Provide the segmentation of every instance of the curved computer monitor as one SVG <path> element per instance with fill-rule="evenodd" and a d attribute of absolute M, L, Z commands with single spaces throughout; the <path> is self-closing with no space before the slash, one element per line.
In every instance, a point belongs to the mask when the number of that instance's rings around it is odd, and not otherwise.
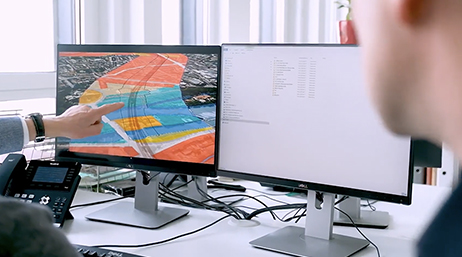
<path fill-rule="evenodd" d="M 85 138 L 69 140 L 64 138 L 58 138 L 56 142 L 56 159 L 91 164 L 160 172 L 170 172 L 196 176 L 216 176 L 214 162 L 215 154 L 215 118 L 219 79 L 220 61 L 220 46 L 166 46 L 144 45 L 58 45 L 57 64 L 57 87 L 56 104 L 57 116 L 71 106 L 79 104 L 95 108 L 109 103 L 124 102 L 124 108 L 103 116 L 102 121 L 104 126 L 100 135 Z M 136 190 L 143 186 L 137 184 Z"/>
<path fill-rule="evenodd" d="M 317 241 L 312 238 L 332 239 L 332 224 L 332 219 L 324 223 L 320 219 L 333 218 L 333 195 L 338 194 L 404 204 L 411 204 L 412 177 L 413 169 L 411 138 L 396 136 L 387 130 L 370 102 L 362 75 L 360 48 L 352 45 L 256 45 L 226 44 L 222 46 L 221 103 L 219 110 L 217 166 L 219 176 L 238 178 L 308 190 L 307 230 L 300 228 L 282 230 L 262 239 L 255 240 L 251 244 L 255 246 L 293 254 L 297 256 L 317 256 L 314 252 L 326 250 L 328 254 L 338 248 L 346 256 L 367 246 L 367 242 L 346 242 L 354 248 L 350 249 L 334 244 L 343 240 Z M 317 212 L 315 192 L 323 192 L 325 212 L 316 218 Z M 320 224 L 327 224 L 317 235 Z M 316 249 L 308 254 L 305 249 Z M 333 248 L 326 247 L 332 242 Z M 312 237 L 302 237 L 304 233 Z M 325 249 L 315 248 L 322 245 Z"/>

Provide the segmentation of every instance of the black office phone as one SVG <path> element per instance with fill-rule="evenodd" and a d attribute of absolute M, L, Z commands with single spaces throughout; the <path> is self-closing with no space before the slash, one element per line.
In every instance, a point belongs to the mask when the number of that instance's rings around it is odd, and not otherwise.
<path fill-rule="evenodd" d="M 36 203 L 48 206 L 53 211 L 55 222 L 55 226 L 62 227 L 65 219 L 72 218 L 69 209 L 71 203 L 74 197 L 80 181 L 79 173 L 81 168 L 81 164 L 77 162 L 62 162 L 38 160 L 31 160 L 28 165 L 26 159 L 22 154 L 8 154 L 0 168 L 0 194 L 8 197 L 12 197 L 20 201 L 27 203 Z"/>

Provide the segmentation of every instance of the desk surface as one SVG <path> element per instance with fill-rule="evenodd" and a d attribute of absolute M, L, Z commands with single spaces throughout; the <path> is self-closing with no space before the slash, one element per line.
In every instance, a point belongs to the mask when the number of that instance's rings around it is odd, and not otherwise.
<path fill-rule="evenodd" d="M 256 218 L 261 225 L 250 227 L 243 227 L 232 225 L 229 218 L 207 229 L 192 235 L 161 245 L 142 248 L 112 248 L 114 249 L 146 256 L 157 256 L 165 254 L 171 256 L 259 256 L 286 256 L 281 254 L 252 247 L 249 243 L 252 240 L 294 223 L 285 223 L 274 221 L 267 212 Z M 226 215 L 219 212 L 176 206 L 174 207 L 189 209 L 190 213 L 185 217 L 158 229 L 144 229 L 85 220 L 85 215 L 115 203 L 107 203 L 100 205 L 73 209 L 74 220 L 67 220 L 63 228 L 71 243 L 89 245 L 112 244 L 139 244 L 158 241 L 179 235 L 202 227 Z M 413 185 L 413 205 L 407 206 L 379 202 L 374 205 L 379 211 L 388 211 L 391 217 L 390 226 L 386 229 L 360 229 L 380 248 L 381 256 L 414 256 L 414 244 L 441 205 L 450 193 L 450 188 L 421 185 Z M 79 190 L 74 200 L 73 204 L 87 203 L 111 198 L 112 196 Z M 361 237 L 354 228 L 334 226 L 334 233 L 356 237 Z M 240 181 L 244 186 L 262 191 L 269 194 L 275 194 L 275 192 L 261 187 L 256 183 Z M 377 256 L 374 246 L 370 246 L 353 256 Z M 280 200 L 290 202 L 305 202 L 304 198 L 280 195 L 275 197 Z M 238 204 L 252 206 L 251 200 Z M 305 222 L 301 219 L 297 226 L 303 227 Z M 248 190 L 249 194 L 262 194 L 256 191 Z M 264 201 L 269 204 L 275 205 L 276 203 L 269 200 Z M 133 202 L 133 198 L 119 200 Z M 170 204 L 160 203 L 165 206 Z"/>

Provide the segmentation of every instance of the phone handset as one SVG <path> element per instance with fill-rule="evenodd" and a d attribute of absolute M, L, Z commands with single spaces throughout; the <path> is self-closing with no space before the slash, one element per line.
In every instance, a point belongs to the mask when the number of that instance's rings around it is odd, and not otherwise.
<path fill-rule="evenodd" d="M 25 157 L 21 154 L 9 154 L 5 159 L 0 167 L 0 195 L 6 195 L 7 190 L 11 180 L 12 179 L 14 174 L 17 174 L 24 171 L 25 170 L 27 166 L 27 162 Z"/>

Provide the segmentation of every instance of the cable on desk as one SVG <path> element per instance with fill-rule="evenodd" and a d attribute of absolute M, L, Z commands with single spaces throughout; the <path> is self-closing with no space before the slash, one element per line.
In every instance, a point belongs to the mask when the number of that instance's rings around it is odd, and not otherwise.
<path fill-rule="evenodd" d="M 298 212 L 293 217 L 289 219 L 282 218 L 277 217 L 278 220 L 285 222 L 287 222 L 295 218 L 297 218 L 298 219 L 294 222 L 296 223 L 301 219 L 299 218 L 306 216 L 306 209 L 307 205 L 306 203 L 302 204 L 303 203 L 297 204 L 291 204 L 285 203 L 284 205 L 280 205 L 269 207 L 264 208 L 256 210 L 246 217 L 246 219 L 250 219 L 257 215 L 268 211 L 272 212 L 273 210 L 292 209 L 305 209 L 303 213 L 301 215 L 297 216 Z M 349 198 L 348 196 L 343 196 L 342 198 L 338 200 L 335 204 L 336 205 Z M 317 195 L 317 197 L 316 198 L 322 202 L 322 195 Z"/>
<path fill-rule="evenodd" d="M 233 197 L 239 197 L 248 198 L 256 201 L 263 205 L 263 206 L 267 208 L 269 206 L 265 204 L 265 203 L 258 199 L 257 200 L 257 196 L 252 196 L 244 194 L 233 194 L 229 195 L 222 196 L 216 197 L 213 198 L 218 199 Z M 211 200 L 206 200 L 202 202 L 206 202 Z"/>
<path fill-rule="evenodd" d="M 165 191 L 163 188 L 159 195 L 161 199 L 163 202 L 172 203 L 195 208 L 209 209 L 213 209 L 209 206 L 204 204 L 202 204 L 198 201 L 194 199 L 191 199 L 186 196 L 185 196 L 172 192 Z"/>
<path fill-rule="evenodd" d="M 302 216 L 298 216 L 294 215 L 295 217 L 287 219 L 285 219 L 286 215 L 282 218 L 280 218 L 277 214 L 273 212 L 273 209 L 258 199 L 256 198 L 259 197 L 265 197 L 274 201 L 283 203 L 285 205 L 277 205 L 280 206 L 284 206 L 291 205 L 291 204 L 281 201 L 275 199 L 267 196 L 265 195 L 252 196 L 239 194 L 235 194 L 231 195 L 216 197 L 218 200 L 218 198 L 222 198 L 240 196 L 246 197 L 254 200 L 257 201 L 266 207 L 262 209 L 254 209 L 255 211 L 260 210 L 265 210 L 262 213 L 267 211 L 270 212 L 274 220 L 278 220 L 283 222 L 287 222 L 295 218 L 298 218 L 295 223 L 297 223 Z M 285 209 L 296 209 L 296 207 L 289 207 Z M 306 204 L 304 204 L 304 207 L 301 207 L 306 209 Z M 282 209 L 277 209 L 280 210 Z M 247 220 L 247 215 L 246 218 Z"/>
<path fill-rule="evenodd" d="M 210 196 L 204 196 L 206 200 L 201 202 L 194 199 L 189 198 L 186 196 L 179 194 L 164 186 L 161 186 L 162 191 L 160 195 L 164 202 L 175 203 L 182 205 L 191 207 L 209 209 L 213 210 L 222 211 L 226 213 L 235 213 L 234 217 L 237 219 L 244 219 L 245 216 L 249 214 L 244 211 L 237 209 L 229 204 L 218 201 L 219 205 L 209 205 L 205 202 L 213 201 L 217 202 L 216 199 Z M 176 197 L 175 199 L 168 196 L 168 194 L 172 195 L 172 196 Z M 201 194 L 205 194 L 206 193 L 198 189 Z M 225 197 L 230 197 L 229 195 Z M 190 183 L 191 181 L 187 182 Z"/>
<path fill-rule="evenodd" d="M 274 206 L 266 208 L 259 209 L 255 209 L 251 214 L 246 217 L 250 218 L 250 219 L 257 215 L 261 213 L 267 212 L 273 212 L 275 216 L 275 220 L 278 220 L 282 222 L 289 222 L 296 218 L 295 223 L 298 223 L 301 218 L 306 216 L 306 205 L 305 203 L 302 203 L 298 204 L 290 204 Z M 293 210 L 285 214 L 282 218 L 277 215 L 277 214 L 272 211 L 277 210 L 284 210 L 286 209 L 293 209 Z M 288 218 L 286 217 L 292 214 L 294 211 L 295 213 L 292 217 Z M 297 214 L 303 209 L 303 213 L 299 215 Z"/>
<path fill-rule="evenodd" d="M 206 201 L 201 201 L 204 203 L 207 201 L 212 201 L 216 203 L 225 208 L 233 209 L 234 210 L 242 214 L 242 219 L 246 219 L 244 218 L 250 214 L 240 209 L 233 206 L 233 204 L 237 203 L 243 200 L 244 198 L 243 196 L 239 196 L 240 198 L 230 203 L 226 203 L 219 200 L 219 199 L 233 196 L 234 198 L 235 196 L 231 195 L 229 195 L 225 197 L 213 197 L 205 192 L 201 189 L 199 187 L 197 183 L 196 182 L 196 187 L 199 192 L 203 197 L 207 199 Z"/>
<path fill-rule="evenodd" d="M 192 179 L 186 182 L 181 185 L 174 187 L 176 188 L 170 189 L 170 190 L 174 191 L 178 189 L 188 185 L 189 184 L 194 180 Z"/>
<path fill-rule="evenodd" d="M 238 200 L 230 204 L 229 203 L 225 203 L 219 200 L 220 199 L 232 197 L 243 197 L 252 199 L 260 203 L 266 208 L 268 208 L 268 205 L 256 198 L 259 197 L 264 197 L 271 200 L 284 204 L 288 204 L 288 203 L 272 198 L 266 195 L 251 196 L 244 194 L 235 194 L 217 197 L 213 197 L 208 194 L 202 190 L 198 186 L 196 182 L 197 191 L 206 199 L 200 203 L 183 195 L 178 194 L 173 191 L 179 188 L 187 185 L 194 180 L 191 180 L 175 188 L 171 189 L 161 185 L 162 189 L 161 197 L 164 202 L 174 203 L 189 207 L 210 209 L 217 210 L 219 207 L 219 211 L 223 211 L 227 213 L 232 213 L 236 214 L 235 219 L 245 219 L 249 214 L 238 208 L 231 206 L 241 200 Z M 283 221 L 283 219 L 279 218 L 275 213 L 270 210 L 270 212 L 274 220 L 279 220 Z M 214 202 L 220 204 L 218 206 L 203 205 L 208 202 Z M 168 196 L 168 194 L 172 195 L 179 199 L 174 199 Z M 240 216 L 239 213 L 243 215 L 243 217 Z M 225 210 L 221 209 L 224 208 Z"/>
<path fill-rule="evenodd" d="M 199 201 L 199 203 L 208 206 L 210 209 L 222 211 L 229 214 L 233 213 L 235 214 L 234 218 L 239 219 L 243 219 L 243 218 L 247 213 L 241 210 L 235 208 L 230 205 L 227 204 L 220 201 L 213 201 L 218 203 L 220 205 L 208 205 L 203 201 Z M 196 188 L 197 190 L 202 196 L 210 201 L 211 201 L 215 200 L 211 196 L 207 195 L 203 190 L 201 190 L 196 181 Z"/>
<path fill-rule="evenodd" d="M 236 212 L 243 214 L 244 217 L 240 217 L 238 218 L 235 216 L 236 219 L 245 219 L 249 214 L 239 209 L 221 201 L 218 200 L 220 199 L 234 197 L 238 197 L 249 198 L 254 200 L 258 202 L 267 208 L 268 208 L 268 205 L 256 198 L 259 197 L 265 197 L 272 200 L 282 202 L 264 195 L 256 196 L 252 196 L 245 194 L 234 194 L 217 197 L 213 197 L 207 194 L 203 191 L 199 189 L 198 190 L 207 199 L 198 203 L 197 200 L 191 199 L 185 196 L 172 192 L 172 189 L 165 188 L 163 187 L 162 189 L 173 195 L 181 200 L 181 203 L 176 199 L 169 198 L 165 191 L 161 195 L 165 202 L 181 204 L 182 205 L 192 207 L 202 207 L 208 209 L 216 210 L 217 206 L 204 205 L 208 202 L 217 202 L 221 206 L 233 211 L 237 216 Z M 274 220 L 278 219 L 281 220 L 279 217 L 276 217 L 275 213 L 270 211 L 271 215 L 272 215 Z M 185 202 L 185 200 L 193 203 L 193 204 Z M 220 211 L 224 211 L 221 208 Z"/>
<path fill-rule="evenodd" d="M 293 217 L 299 217 L 298 213 L 302 210 L 304 209 L 302 208 L 297 208 L 299 209 L 294 209 L 285 214 L 281 219 L 284 221 L 282 222 L 287 222 L 293 219 L 295 218 Z M 292 214 L 293 213 L 294 213 L 292 217 L 290 218 L 286 218 Z M 298 221 L 294 222 L 297 223 L 297 222 Z"/>
<path fill-rule="evenodd" d="M 136 248 L 152 246 L 166 243 L 186 236 L 191 235 L 206 229 L 212 226 L 229 217 L 232 217 L 232 215 L 228 214 L 203 227 L 174 237 L 159 241 L 155 242 L 148 243 L 136 245 L 95 245 L 92 247 L 109 247 L 128 248 Z"/>
<path fill-rule="evenodd" d="M 374 246 L 377 252 L 377 256 L 380 257 L 380 252 L 378 246 L 374 243 L 364 234 L 363 233 L 358 227 L 354 221 L 347 213 L 340 209 L 336 207 L 334 207 L 335 209 L 343 214 L 348 217 L 348 218 L 353 225 L 356 229 L 368 242 Z"/>
<path fill-rule="evenodd" d="M 69 209 L 71 209 L 79 207 L 83 207 L 95 205 L 101 204 L 114 201 L 120 200 L 126 198 L 128 198 L 128 196 L 124 196 L 122 197 L 106 200 L 95 202 L 88 203 L 84 204 L 75 205 L 70 207 Z"/>
<path fill-rule="evenodd" d="M 289 222 L 294 219 L 298 219 L 294 222 L 297 224 L 301 217 L 307 216 L 303 214 L 307 211 L 306 210 L 307 209 L 301 208 L 297 209 L 294 209 L 287 213 L 281 218 L 275 213 L 276 219 L 283 222 Z M 257 208 L 241 205 L 237 206 L 234 207 L 238 208 L 244 208 L 249 209 L 253 211 L 260 210 Z M 304 212 L 300 215 L 296 215 L 302 210 L 304 210 Z M 295 212 L 294 216 L 287 218 L 289 216 Z"/>
<path fill-rule="evenodd" d="M 233 212 L 242 214 L 244 217 L 248 214 L 247 213 L 243 211 L 233 207 L 232 206 L 221 201 L 211 196 L 202 190 L 199 186 L 197 182 L 197 180 L 195 180 L 195 185 L 197 190 L 201 195 L 201 196 L 214 202 L 219 204 L 220 206 Z"/>
<path fill-rule="evenodd" d="M 163 198 L 170 199 L 174 202 L 176 202 L 172 200 L 180 200 L 182 201 L 178 203 L 182 205 L 183 205 L 187 204 L 185 200 L 189 201 L 194 204 L 193 207 L 208 207 L 204 205 L 200 203 L 202 202 L 196 200 L 180 194 L 169 188 L 164 185 L 160 184 L 159 187 L 159 194 L 163 201 L 165 199 Z M 168 197 L 168 195 L 169 195 L 179 198 L 177 199 L 173 199 Z"/>
<path fill-rule="evenodd" d="M 263 205 L 266 208 L 270 208 L 265 203 L 253 196 L 248 195 L 244 194 L 233 194 L 229 195 L 216 197 L 213 199 L 219 199 L 231 197 L 243 197 L 255 200 L 256 201 Z M 274 220 L 276 220 L 277 219 L 275 213 L 271 211 L 270 212 Z M 202 202 L 206 202 L 211 200 L 206 200 Z"/>
<path fill-rule="evenodd" d="M 293 219 L 297 219 L 295 221 L 295 223 L 298 223 L 303 216 L 306 216 L 306 210 L 308 209 L 304 208 L 299 208 L 291 219 L 289 219 L 285 222 L 287 222 Z M 303 210 L 301 215 L 296 215 L 302 210 Z"/>
<path fill-rule="evenodd" d="M 163 201 L 173 203 L 180 204 L 180 205 L 192 207 L 220 211 L 224 212 L 228 214 L 232 214 L 234 218 L 239 219 L 243 219 L 240 215 L 241 210 L 237 210 L 234 208 L 228 208 L 224 209 L 217 206 L 211 206 L 196 200 L 183 195 L 177 193 L 168 188 L 161 184 L 160 188 L 161 190 L 160 195 Z M 173 196 L 177 199 L 169 197 L 168 194 L 169 194 Z"/>
<path fill-rule="evenodd" d="M 242 205 L 237 205 L 239 206 L 235 206 L 233 207 L 239 208 L 243 208 L 248 209 L 254 211 L 258 209 L 258 208 L 251 207 Z"/>
<path fill-rule="evenodd" d="M 261 195 L 257 195 L 252 197 L 258 198 L 259 197 L 263 197 L 273 201 L 276 202 L 283 204 L 290 204 L 290 203 L 276 199 L 263 194 Z"/>
<path fill-rule="evenodd" d="M 304 209 L 303 213 L 297 217 L 295 216 L 292 218 L 296 218 L 295 224 L 296 223 L 298 223 L 301 218 L 305 216 L 306 216 L 307 209 Z"/>
<path fill-rule="evenodd" d="M 162 182 L 161 183 L 167 187 L 169 187 L 173 184 L 175 180 L 179 178 L 180 175 L 166 174 L 168 175 L 166 175 L 165 175 Z M 172 175 L 173 176 L 167 184 L 166 185 L 166 180 L 168 176 L 169 175 Z"/>
<path fill-rule="evenodd" d="M 369 207 L 372 211 L 376 211 L 376 207 L 372 205 L 379 201 L 375 200 L 372 203 L 368 200 L 370 199 L 366 199 L 367 204 L 361 204 L 361 207 Z"/>
<path fill-rule="evenodd" d="M 346 195 L 342 196 L 339 200 L 334 203 L 334 205 L 337 205 L 342 202 L 349 198 L 349 196 L 344 196 Z"/>
<path fill-rule="evenodd" d="M 265 208 L 259 209 L 249 214 L 246 218 L 247 220 L 251 220 L 251 219 L 259 214 L 270 211 L 278 210 L 295 209 L 306 208 L 307 204 L 305 203 L 303 204 L 293 204 L 281 205 L 273 206 Z M 278 219 L 282 221 L 279 217 Z"/>
<path fill-rule="evenodd" d="M 205 204 L 202 204 L 201 202 L 183 195 L 182 195 L 170 190 L 171 189 L 164 187 L 163 184 L 160 188 L 159 196 L 160 195 L 162 201 L 166 202 L 179 204 L 184 206 L 195 207 L 193 208 L 213 209 L 212 207 Z M 176 198 L 171 198 L 174 197 Z"/>

